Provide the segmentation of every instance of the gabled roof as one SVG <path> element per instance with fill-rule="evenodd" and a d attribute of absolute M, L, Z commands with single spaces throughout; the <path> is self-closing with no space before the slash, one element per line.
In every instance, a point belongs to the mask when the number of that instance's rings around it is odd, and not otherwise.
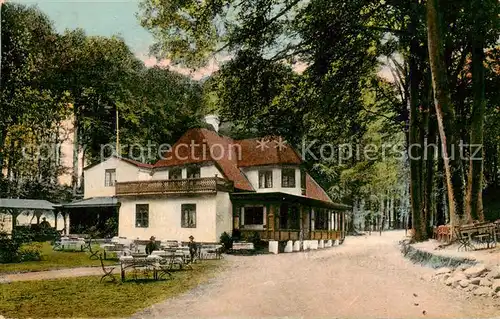
<path fill-rule="evenodd" d="M 153 167 L 153 165 L 145 163 L 130 159 L 122 157 L 116 156 L 117 155 L 113 155 L 109 158 L 114 158 L 118 159 L 135 166 L 142 168 L 148 169 L 152 169 Z M 92 164 L 85 167 L 82 169 L 86 170 L 96 166 L 102 163 L 103 162 L 99 162 Z"/>
<path fill-rule="evenodd" d="M 219 168 L 226 178 L 234 182 L 234 187 L 241 190 L 250 191 L 254 191 L 253 187 L 239 167 L 246 167 L 283 164 L 298 165 L 302 163 L 301 158 L 294 149 L 286 144 L 281 149 L 277 143 L 278 139 L 269 142 L 262 146 L 262 140 L 254 139 L 234 140 L 228 137 L 222 136 L 213 131 L 200 128 L 188 130 L 172 147 L 170 150 L 163 155 L 165 159 L 159 161 L 153 166 L 156 168 L 178 166 L 189 164 L 196 164 L 208 162 L 213 162 Z M 328 202 L 332 202 L 324 190 L 308 175 L 306 177 L 306 197 Z"/>
<path fill-rule="evenodd" d="M 52 210 L 59 205 L 50 202 L 46 200 L 24 199 L 20 199 L 0 198 L 0 208 L 9 209 L 13 209 L 36 210 Z"/>
<path fill-rule="evenodd" d="M 308 174 L 306 174 L 306 197 L 314 199 L 316 199 L 328 202 L 333 202 L 321 186 L 319 186 L 313 178 Z"/>
<path fill-rule="evenodd" d="M 152 164 L 149 164 L 145 163 L 130 159 L 122 157 L 114 156 L 115 157 L 135 166 L 142 168 L 151 169 L 154 167 Z"/>
<path fill-rule="evenodd" d="M 238 166 L 238 151 L 237 144 L 231 139 L 227 137 L 221 136 L 214 132 L 206 129 L 197 128 L 188 130 L 172 147 L 172 149 L 163 154 L 164 159 L 158 161 L 154 166 L 155 168 L 166 167 L 190 164 L 197 164 L 207 162 L 214 162 L 228 180 L 232 180 L 236 189 L 254 191 L 253 187 L 246 177 L 240 170 Z"/>
<path fill-rule="evenodd" d="M 238 162 L 238 167 L 244 167 L 283 164 L 289 164 L 298 165 L 302 163 L 300 156 L 296 153 L 294 149 L 285 143 L 281 145 L 278 144 L 279 139 L 274 140 L 268 139 L 269 140 L 255 139 L 246 139 L 244 140 L 234 141 L 241 146 L 241 151 L 242 155 Z"/>

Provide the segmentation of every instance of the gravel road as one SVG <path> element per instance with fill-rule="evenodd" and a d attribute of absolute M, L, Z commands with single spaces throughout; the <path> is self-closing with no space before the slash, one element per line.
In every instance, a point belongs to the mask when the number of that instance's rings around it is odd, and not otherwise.
<path fill-rule="evenodd" d="M 134 318 L 197 317 L 241 318 L 246 317 L 296 317 L 389 318 L 479 318 L 500 316 L 500 300 L 469 296 L 430 279 L 435 270 L 412 264 L 401 256 L 397 243 L 403 236 L 405 232 L 394 231 L 368 236 L 348 237 L 343 245 L 322 250 L 298 253 L 246 257 L 242 256 L 227 256 L 228 267 L 208 283 L 180 296 L 170 299 L 146 309 L 135 315 Z"/>

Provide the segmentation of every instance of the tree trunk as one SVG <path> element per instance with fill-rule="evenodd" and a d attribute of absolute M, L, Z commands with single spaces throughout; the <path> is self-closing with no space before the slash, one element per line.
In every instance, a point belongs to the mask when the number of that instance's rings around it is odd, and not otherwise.
<path fill-rule="evenodd" d="M 3 178 L 4 156 L 5 142 L 7 133 L 7 129 L 8 128 L 4 127 L 0 130 L 0 179 Z"/>
<path fill-rule="evenodd" d="M 437 177 L 436 184 L 436 198 L 437 196 L 436 203 L 436 222 L 437 226 L 444 225 L 446 224 L 446 217 L 444 201 L 445 199 L 445 192 L 444 177 L 443 179 L 444 173 L 444 166 L 442 156 L 441 158 L 442 150 L 441 143 L 438 143 L 438 159 L 436 177 Z"/>
<path fill-rule="evenodd" d="M 76 110 L 76 106 L 74 104 L 73 106 L 74 110 L 73 115 L 74 116 L 73 121 L 74 126 L 73 129 L 73 161 L 72 178 L 72 182 L 73 196 L 76 196 L 78 187 L 78 181 L 79 155 L 79 150 L 78 127 L 78 123 Z"/>
<path fill-rule="evenodd" d="M 485 106 L 485 97 L 484 60 L 484 43 L 479 34 L 474 34 L 472 45 L 472 66 L 473 106 L 471 119 L 470 154 L 470 159 L 466 201 L 466 215 L 469 222 L 473 220 L 484 221 L 482 201 L 483 167 L 483 129 Z"/>
<path fill-rule="evenodd" d="M 419 130 L 419 114 L 418 110 L 419 94 L 419 86 L 421 79 L 421 71 L 419 70 L 417 58 L 419 49 L 419 44 L 416 32 L 416 27 L 418 23 L 417 17 L 413 14 L 411 18 L 410 29 L 411 36 L 410 43 L 409 73 L 410 83 L 410 96 L 409 100 L 410 118 L 409 147 L 408 151 L 410 164 L 410 180 L 411 212 L 411 225 L 407 225 L 415 230 L 414 240 L 421 241 L 427 239 L 425 228 L 425 222 L 423 213 L 422 175 L 422 151 L 421 136 Z"/>
<path fill-rule="evenodd" d="M 457 144 L 454 125 L 455 117 L 451 102 L 448 84 L 446 67 L 443 55 L 443 49 L 441 41 L 441 24 L 439 20 L 439 0 L 429 0 L 427 3 L 427 20 L 428 42 L 429 57 L 434 93 L 434 101 L 440 138 L 443 146 L 443 155 L 448 195 L 450 218 L 450 223 L 452 227 L 460 223 L 463 216 L 463 182 L 461 166 L 461 160 L 458 155 L 460 153 Z"/>

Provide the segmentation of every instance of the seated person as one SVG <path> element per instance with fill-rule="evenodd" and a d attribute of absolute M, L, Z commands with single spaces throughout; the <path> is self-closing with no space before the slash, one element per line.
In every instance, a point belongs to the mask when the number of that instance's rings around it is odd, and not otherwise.
<path fill-rule="evenodd" d="M 40 228 L 50 228 L 51 226 L 49 222 L 47 221 L 45 217 L 44 218 L 43 216 L 42 221 L 40 224 Z"/>
<path fill-rule="evenodd" d="M 154 236 L 151 236 L 150 241 L 146 246 L 146 253 L 147 255 L 151 255 L 152 251 L 159 250 L 158 244 L 157 246 L 155 238 Z"/>

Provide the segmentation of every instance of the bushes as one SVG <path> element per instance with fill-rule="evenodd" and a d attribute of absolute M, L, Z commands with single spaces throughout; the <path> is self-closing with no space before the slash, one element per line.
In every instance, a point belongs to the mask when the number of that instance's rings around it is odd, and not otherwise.
<path fill-rule="evenodd" d="M 9 263 L 18 261 L 18 253 L 22 243 L 19 240 L 11 239 L 6 233 L 2 232 L 0 234 L 0 263 Z"/>
<path fill-rule="evenodd" d="M 26 231 L 15 231 L 13 238 L 4 232 L 0 232 L 0 263 L 10 263 L 26 261 L 41 260 L 41 251 L 42 245 L 39 243 L 31 243 L 33 236 L 29 233 L 24 232 Z"/>
<path fill-rule="evenodd" d="M 19 250 L 19 258 L 21 262 L 28 261 L 37 261 L 41 260 L 42 256 L 42 243 L 38 242 L 34 243 L 32 243 L 21 247 Z"/>

